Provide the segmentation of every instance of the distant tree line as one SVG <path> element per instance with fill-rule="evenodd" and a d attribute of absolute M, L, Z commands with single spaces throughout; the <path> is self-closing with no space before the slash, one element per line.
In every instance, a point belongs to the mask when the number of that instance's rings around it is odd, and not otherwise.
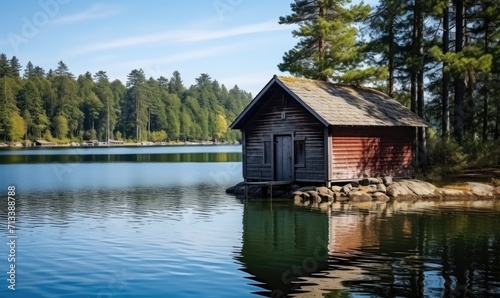
<path fill-rule="evenodd" d="M 0 141 L 15 141 L 44 139 L 65 142 L 72 141 L 113 139 L 135 141 L 219 141 L 234 142 L 240 138 L 239 132 L 228 130 L 228 126 L 251 100 L 251 94 L 235 86 L 228 90 L 225 86 L 204 73 L 196 79 L 196 83 L 188 87 L 184 85 L 179 72 L 175 71 L 170 78 L 146 78 L 142 69 L 133 69 L 128 76 L 126 86 L 119 80 L 110 81 L 105 71 L 99 71 L 93 75 L 88 72 L 75 77 L 69 70 L 65 63 L 59 62 L 56 69 L 47 71 L 28 62 L 23 72 L 18 59 L 14 56 L 10 59 L 4 54 L 0 54 Z"/>

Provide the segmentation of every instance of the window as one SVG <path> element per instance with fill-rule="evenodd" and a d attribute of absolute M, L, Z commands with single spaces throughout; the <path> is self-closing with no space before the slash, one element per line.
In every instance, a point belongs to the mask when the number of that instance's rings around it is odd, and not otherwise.
<path fill-rule="evenodd" d="M 271 149 L 272 151 L 271 141 L 269 140 L 265 140 L 263 143 L 264 156 L 263 161 L 264 164 L 270 164 L 271 162 Z"/>
<path fill-rule="evenodd" d="M 287 96 L 283 94 L 281 98 L 281 102 L 283 107 L 288 107 L 288 100 Z"/>
<path fill-rule="evenodd" d="M 305 165 L 305 139 L 298 139 L 297 137 L 294 141 L 294 162 L 295 166 L 302 167 L 306 166 Z"/>

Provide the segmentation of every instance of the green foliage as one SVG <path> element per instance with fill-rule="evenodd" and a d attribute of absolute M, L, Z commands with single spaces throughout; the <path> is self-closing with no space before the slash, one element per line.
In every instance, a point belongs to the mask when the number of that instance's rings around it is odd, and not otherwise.
<path fill-rule="evenodd" d="M 279 18 L 279 24 L 294 24 L 300 27 L 292 31 L 292 35 L 300 40 L 293 49 L 285 53 L 283 60 L 277 67 L 282 71 L 287 71 L 294 75 L 315 79 L 326 80 L 334 77 L 338 78 L 344 71 L 358 64 L 362 59 L 362 54 L 356 40 L 357 30 L 354 23 L 367 17 L 370 11 L 370 7 L 362 3 L 348 8 L 344 6 L 351 1 L 339 0 L 314 1 L 296 0 L 291 4 L 292 14 Z"/>
<path fill-rule="evenodd" d="M 116 131 L 115 134 L 114 138 L 117 140 L 123 140 L 122 133 L 120 131 Z"/>
<path fill-rule="evenodd" d="M 163 130 L 159 130 L 161 131 L 155 131 L 151 132 L 150 137 L 150 141 L 155 142 L 162 142 L 167 140 L 167 133 Z"/>
<path fill-rule="evenodd" d="M 219 138 L 220 139 L 227 131 L 228 130 L 228 126 L 227 121 L 224 115 L 220 114 L 218 114 L 215 119 L 216 132 L 215 133 L 218 139 Z"/>
<path fill-rule="evenodd" d="M 118 80 L 110 82 L 105 71 L 99 71 L 93 76 L 88 72 L 75 78 L 65 63 L 60 61 L 55 71 L 49 70 L 47 74 L 43 69 L 28 62 L 22 78 L 19 75 L 19 61 L 14 57 L 9 60 L 5 54 L 0 54 L 0 138 L 4 140 L 17 138 L 21 130 L 13 131 L 23 121 L 28 139 L 33 140 L 41 138 L 56 142 L 77 141 L 84 139 L 106 140 L 112 138 L 139 141 L 192 141 L 224 140 L 230 142 L 238 141 L 241 134 L 237 131 L 227 131 L 227 125 L 235 119 L 252 98 L 251 94 L 242 90 L 235 86 L 229 90 L 206 74 L 201 74 L 196 83 L 188 88 L 184 86 L 179 72 L 175 71 L 170 79 L 164 77 L 146 79 L 143 70 L 132 70 L 128 77 L 126 86 Z M 20 117 L 11 118 L 15 114 Z M 12 125 L 13 118 L 16 124 Z"/>
<path fill-rule="evenodd" d="M 96 130 L 92 129 L 85 131 L 82 136 L 83 140 L 95 140 L 97 139 L 97 135 Z"/>
<path fill-rule="evenodd" d="M 20 141 L 23 136 L 25 135 L 26 131 L 26 124 L 24 120 L 17 112 L 13 112 L 10 116 L 9 118 L 8 131 L 8 135 L 10 140 L 15 142 Z"/>
<path fill-rule="evenodd" d="M 444 140 L 434 136 L 429 139 L 428 151 L 431 170 L 430 176 L 435 177 L 442 178 L 459 172 L 467 167 L 482 167 L 500 164 L 500 141 L 488 141 L 484 142 L 472 137 L 466 137 L 462 145 L 460 145 L 453 139 L 448 139 Z"/>
<path fill-rule="evenodd" d="M 438 61 L 444 63 L 444 71 L 463 77 L 467 74 L 468 71 L 478 71 L 488 73 L 491 71 L 493 56 L 490 54 L 485 54 L 477 47 L 467 46 L 461 51 L 457 53 L 453 52 L 447 52 L 445 55 L 438 46 L 433 46 L 430 51 L 431 55 Z"/>
<path fill-rule="evenodd" d="M 54 117 L 53 122 L 54 134 L 56 138 L 61 139 L 66 138 L 68 134 L 69 129 L 68 125 L 68 121 L 65 116 L 61 115 L 57 115 L 59 116 Z"/>
<path fill-rule="evenodd" d="M 482 167 L 490 165 L 500 165 L 500 141 L 483 141 L 476 139 L 472 137 L 465 137 L 463 144 L 463 151 L 467 158 L 467 162 L 468 166 L 478 167 Z"/>
<path fill-rule="evenodd" d="M 456 173 L 463 169 L 466 165 L 466 156 L 463 152 L 462 147 L 455 141 L 451 139 L 443 140 L 439 138 L 431 138 L 428 143 L 428 152 L 429 166 L 431 167 L 432 171 L 443 177 Z"/>

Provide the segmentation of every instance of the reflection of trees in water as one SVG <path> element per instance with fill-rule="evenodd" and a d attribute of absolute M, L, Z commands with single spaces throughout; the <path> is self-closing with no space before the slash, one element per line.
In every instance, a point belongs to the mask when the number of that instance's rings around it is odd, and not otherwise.
<path fill-rule="evenodd" d="M 350 293 L 377 295 L 382 297 L 447 296 L 489 296 L 500 291 L 499 283 L 500 279 L 500 214 L 491 209 L 479 211 L 475 209 L 461 210 L 455 208 L 437 209 L 422 211 L 386 212 L 388 208 L 382 212 L 372 213 L 354 211 L 333 213 L 329 223 L 330 247 L 330 260 L 326 276 L 321 278 L 313 277 L 307 278 L 306 282 L 314 285 L 301 287 L 306 291 L 311 291 L 304 296 L 325 294 L 329 297 L 344 297 Z"/>
<path fill-rule="evenodd" d="M 49 224 L 63 226 L 71 222 L 71 218 L 80 216 L 99 219 L 126 213 L 129 219 L 142 221 L 146 218 L 151 221 L 162 221 L 166 219 L 185 220 L 187 215 L 197 220 L 208 220 L 216 213 L 223 212 L 228 199 L 219 186 L 200 184 L 192 187 L 180 186 L 158 187 L 135 187 L 107 189 L 88 189 L 76 191 L 50 191 L 34 193 L 19 193 L 16 207 L 18 215 Z M 159 214 L 163 216 L 149 216 L 153 214 Z M 6 215 L 6 203 L 4 207 Z"/>

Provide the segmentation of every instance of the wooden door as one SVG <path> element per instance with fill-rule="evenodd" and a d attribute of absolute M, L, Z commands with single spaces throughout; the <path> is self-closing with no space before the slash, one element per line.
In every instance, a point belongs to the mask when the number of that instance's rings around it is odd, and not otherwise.
<path fill-rule="evenodd" d="M 279 135 L 275 136 L 274 145 L 274 170 L 275 174 L 274 176 L 274 180 L 281 181 L 292 181 L 292 169 L 293 171 L 292 162 L 292 137 L 289 135 Z"/>

